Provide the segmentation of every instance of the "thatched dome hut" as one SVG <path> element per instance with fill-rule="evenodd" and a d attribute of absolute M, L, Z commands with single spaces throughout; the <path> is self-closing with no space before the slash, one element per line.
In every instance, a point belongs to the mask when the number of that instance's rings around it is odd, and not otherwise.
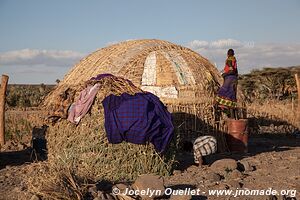
<path fill-rule="evenodd" d="M 73 67 L 56 88 L 45 100 L 45 106 L 49 106 L 55 102 L 61 93 L 68 88 L 77 88 L 92 77 L 104 73 L 108 73 L 131 80 L 136 86 L 146 91 L 150 91 L 160 97 L 174 115 L 174 123 L 176 132 L 186 137 L 189 133 L 200 134 L 216 134 L 216 128 L 213 107 L 213 96 L 219 84 L 220 76 L 216 68 L 206 59 L 190 49 L 165 41 L 150 39 L 152 40 L 135 40 L 123 42 L 97 50 L 83 59 Z M 169 152 L 163 157 L 157 154 L 151 144 L 144 146 L 125 143 L 114 145 L 108 143 L 105 135 L 102 103 L 103 94 L 97 94 L 96 100 L 89 114 L 83 118 L 78 126 L 69 123 L 65 120 L 60 121 L 50 128 L 47 136 L 48 144 L 49 160 L 59 164 L 70 165 L 76 168 L 78 174 L 106 178 L 112 180 L 132 179 L 142 173 L 157 173 L 163 175 L 169 174 L 174 158 L 174 152 Z M 177 142 L 172 148 L 177 148 Z"/>
<path fill-rule="evenodd" d="M 67 86 L 79 84 L 90 79 L 92 77 L 102 73 L 109 73 L 114 75 L 123 77 L 132 81 L 137 86 L 142 88 L 143 90 L 152 92 L 162 99 L 174 99 L 181 100 L 185 99 L 198 101 L 204 94 L 211 93 L 216 85 L 218 85 L 221 78 L 217 69 L 205 58 L 188 48 L 165 41 L 153 39 L 147 39 L 143 40 L 131 40 L 112 45 L 98 50 L 90 54 L 75 65 L 59 84 L 54 93 L 61 92 L 62 88 Z M 51 97 L 46 100 L 51 102 Z"/>

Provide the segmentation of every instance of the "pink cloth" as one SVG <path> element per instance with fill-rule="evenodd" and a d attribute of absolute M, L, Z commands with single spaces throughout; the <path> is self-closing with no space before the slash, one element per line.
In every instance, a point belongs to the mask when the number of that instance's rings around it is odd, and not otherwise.
<path fill-rule="evenodd" d="M 82 118 L 90 109 L 92 104 L 98 91 L 100 86 L 99 84 L 95 84 L 94 86 L 88 86 L 82 91 L 81 92 L 79 98 L 76 102 L 71 105 L 68 117 L 68 120 L 73 123 L 78 124 Z"/>

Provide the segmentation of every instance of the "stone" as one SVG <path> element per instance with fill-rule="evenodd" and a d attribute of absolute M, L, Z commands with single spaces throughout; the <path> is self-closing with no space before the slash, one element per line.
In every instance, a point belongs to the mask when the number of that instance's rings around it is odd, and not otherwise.
<path fill-rule="evenodd" d="M 242 160 L 243 161 L 239 161 L 239 163 L 238 163 L 240 167 L 238 167 L 242 170 L 240 171 L 249 172 L 254 170 L 254 167 L 251 165 L 250 164 L 248 161 Z"/>
<path fill-rule="evenodd" d="M 40 197 L 36 195 L 34 195 L 29 199 L 32 200 L 40 200 Z"/>
<path fill-rule="evenodd" d="M 161 191 L 160 193 L 161 195 L 157 194 L 156 196 L 155 194 L 150 197 L 150 195 L 138 195 L 143 199 L 153 199 L 162 195 L 164 194 L 165 189 L 164 185 L 164 181 L 163 177 L 157 175 L 149 174 L 145 174 L 138 177 L 132 186 L 132 187 L 134 190 L 143 191 L 148 191 L 146 190 L 155 191 Z"/>
<path fill-rule="evenodd" d="M 173 173 L 173 175 L 178 175 L 182 173 L 181 170 L 174 170 Z"/>
<path fill-rule="evenodd" d="M 187 172 L 192 172 L 200 170 L 198 169 L 200 168 L 194 165 L 191 166 L 186 169 Z"/>
<path fill-rule="evenodd" d="M 121 192 L 123 192 L 127 189 L 125 188 L 129 188 L 129 186 L 125 184 L 121 183 L 118 183 L 120 184 L 115 184 L 117 185 L 113 186 L 113 188 L 117 187 L 120 191 Z"/>
<path fill-rule="evenodd" d="M 228 185 L 233 189 L 241 188 L 239 181 L 235 180 L 230 180 L 227 182 L 227 186 Z"/>
<path fill-rule="evenodd" d="M 122 183 L 118 183 L 120 184 L 117 184 L 112 187 L 112 191 L 113 195 L 117 197 L 117 199 L 126 200 L 135 200 L 131 197 L 126 195 L 125 196 L 126 188 L 131 189 L 130 186 Z M 115 191 L 119 192 L 118 193 L 117 195 Z"/>
<path fill-rule="evenodd" d="M 224 183 L 220 182 L 216 187 L 216 189 L 224 190 L 228 189 L 228 185 L 227 185 Z"/>
<path fill-rule="evenodd" d="M 237 162 L 233 159 L 220 159 L 222 160 L 218 160 L 213 163 L 210 167 L 212 171 L 216 172 L 220 172 L 224 173 L 222 172 L 232 171 L 236 169 L 237 169 Z"/>
<path fill-rule="evenodd" d="M 192 198 L 192 196 L 190 195 L 174 195 L 172 194 L 170 198 L 170 200 L 191 200 Z"/>
<path fill-rule="evenodd" d="M 234 179 L 232 180 L 236 179 L 239 179 L 243 177 L 241 176 L 243 176 L 241 172 L 235 169 L 236 170 L 234 170 L 231 172 L 227 173 L 225 177 L 228 179 Z"/>
<path fill-rule="evenodd" d="M 218 174 L 213 172 L 209 172 L 205 177 L 205 179 L 206 179 L 212 182 L 216 182 L 221 180 L 221 176 Z"/>

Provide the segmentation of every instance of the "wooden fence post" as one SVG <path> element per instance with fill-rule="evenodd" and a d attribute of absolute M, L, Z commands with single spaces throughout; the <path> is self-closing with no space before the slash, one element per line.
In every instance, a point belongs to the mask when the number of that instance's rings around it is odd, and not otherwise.
<path fill-rule="evenodd" d="M 295 74 L 295 78 L 297 87 L 298 97 L 298 102 L 299 104 L 300 102 L 300 78 L 298 74 L 296 72 Z M 300 104 L 297 105 L 299 106 Z"/>
<path fill-rule="evenodd" d="M 298 103 L 297 108 L 298 106 L 297 111 L 297 116 L 296 116 L 298 119 L 300 121 L 300 76 L 299 78 L 300 74 L 299 76 L 298 73 L 295 73 L 295 78 L 297 87 L 298 99 Z M 300 127 L 300 122 L 299 123 L 299 129 Z"/>
<path fill-rule="evenodd" d="M 6 75 L 2 75 L 1 87 L 0 94 L 0 144 L 2 147 L 5 143 L 5 101 L 7 85 L 9 77 Z"/>

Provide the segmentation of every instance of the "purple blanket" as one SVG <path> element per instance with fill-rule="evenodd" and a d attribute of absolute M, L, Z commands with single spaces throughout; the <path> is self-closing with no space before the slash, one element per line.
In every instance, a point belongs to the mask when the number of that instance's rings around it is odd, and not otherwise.
<path fill-rule="evenodd" d="M 152 143 L 157 151 L 161 153 L 165 151 L 173 135 L 174 128 L 172 122 L 171 115 L 167 110 L 158 97 L 150 93 L 138 93 L 134 95 L 130 95 L 125 93 L 120 96 L 111 95 L 105 98 L 102 103 L 103 103 L 105 115 L 105 128 L 107 136 L 109 142 L 115 144 L 120 143 L 124 141 L 136 144 L 144 144 L 148 141 Z"/>
<path fill-rule="evenodd" d="M 99 74 L 96 76 L 91 78 L 90 80 L 99 80 L 106 77 L 113 77 L 113 75 L 108 73 L 103 73 L 105 74 Z"/>

